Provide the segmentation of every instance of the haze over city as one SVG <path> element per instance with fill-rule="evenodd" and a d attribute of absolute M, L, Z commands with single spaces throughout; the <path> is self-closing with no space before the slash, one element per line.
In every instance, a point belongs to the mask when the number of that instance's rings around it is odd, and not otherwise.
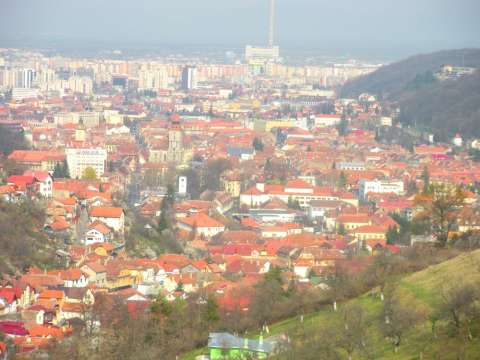
<path fill-rule="evenodd" d="M 110 47 L 129 49 L 153 49 L 169 46 L 176 47 L 202 45 L 229 47 L 241 47 L 249 43 L 261 44 L 267 41 L 266 32 L 268 25 L 268 0 L 181 0 L 177 1 L 151 0 L 130 1 L 124 0 L 90 0 L 80 1 L 44 0 L 2 0 L 0 16 L 0 46 L 14 45 L 84 49 Z M 345 54 L 396 58 L 420 52 L 426 52 L 448 48 L 463 48 L 480 46 L 480 23 L 478 19 L 480 4 L 477 0 L 412 0 L 396 1 L 368 0 L 364 1 L 348 0 L 333 1 L 313 0 L 278 0 L 276 6 L 276 43 L 286 50 L 305 50 L 327 54 Z"/>
<path fill-rule="evenodd" d="M 479 0 L 0 0 L 0 360 L 401 360 L 480 360 L 480 41 Z"/>

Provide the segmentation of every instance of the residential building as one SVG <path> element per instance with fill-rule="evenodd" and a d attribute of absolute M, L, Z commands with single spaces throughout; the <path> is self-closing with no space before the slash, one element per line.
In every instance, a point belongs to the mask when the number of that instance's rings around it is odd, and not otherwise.
<path fill-rule="evenodd" d="M 103 175 L 105 171 L 107 159 L 107 151 L 102 148 L 67 148 L 65 151 L 71 179 L 72 178 L 80 178 L 84 175 L 85 169 L 92 168 L 95 172 L 97 177 Z"/>
<path fill-rule="evenodd" d="M 386 180 L 375 180 L 371 181 L 365 180 L 361 180 L 359 184 L 359 193 L 362 200 L 366 200 L 369 193 L 380 194 L 385 194 L 389 193 L 393 194 L 402 195 L 404 192 L 404 181 Z"/>
<path fill-rule="evenodd" d="M 90 219 L 94 222 L 98 220 L 104 223 L 115 231 L 120 233 L 124 233 L 125 217 L 124 212 L 122 208 L 118 207 L 96 206 L 90 208 Z"/>

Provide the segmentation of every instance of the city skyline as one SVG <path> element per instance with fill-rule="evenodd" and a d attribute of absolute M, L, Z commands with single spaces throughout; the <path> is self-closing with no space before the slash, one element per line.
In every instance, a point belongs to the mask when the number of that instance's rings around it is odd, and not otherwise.
<path fill-rule="evenodd" d="M 55 0 L 40 2 L 29 0 L 22 0 L 13 2 L 5 2 L 0 19 L 0 46 L 43 47 L 59 49 L 66 48 L 86 49 L 90 48 L 155 49 L 167 46 L 190 46 L 209 45 L 215 47 L 241 47 L 247 44 L 264 45 L 269 42 L 269 0 L 233 0 L 226 4 L 217 0 L 208 0 L 199 5 L 191 0 L 183 0 L 173 3 L 162 1 L 141 0 L 137 3 L 104 1 L 99 4 L 91 0 L 75 3 L 66 3 Z M 480 9 L 480 4 L 472 0 L 457 1 L 449 0 L 425 0 L 419 5 L 412 0 L 387 5 L 378 0 L 369 0 L 362 5 L 350 0 L 344 0 L 334 4 L 309 0 L 301 0 L 294 3 L 286 0 L 277 0 L 275 6 L 275 43 L 286 50 L 297 51 L 301 49 L 335 54 L 370 55 L 381 55 L 396 58 L 416 53 L 452 48 L 480 47 L 480 26 L 474 17 Z"/>

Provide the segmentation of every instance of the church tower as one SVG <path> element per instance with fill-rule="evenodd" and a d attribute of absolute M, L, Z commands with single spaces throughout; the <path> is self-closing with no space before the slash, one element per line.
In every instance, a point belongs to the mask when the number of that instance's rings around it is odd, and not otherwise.
<path fill-rule="evenodd" d="M 168 133 L 168 156 L 167 154 L 168 161 L 179 163 L 183 163 L 183 133 L 180 124 L 180 116 L 177 114 L 173 114 L 170 119 L 170 127 Z"/>

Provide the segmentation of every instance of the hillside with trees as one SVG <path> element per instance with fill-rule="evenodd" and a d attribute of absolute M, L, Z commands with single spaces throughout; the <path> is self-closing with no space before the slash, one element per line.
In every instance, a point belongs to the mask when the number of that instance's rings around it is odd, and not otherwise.
<path fill-rule="evenodd" d="M 480 49 L 462 49 L 436 52 L 431 54 L 422 54 L 385 66 L 370 74 L 351 81 L 345 84 L 340 91 L 341 97 L 357 97 L 362 93 L 369 93 L 377 95 L 379 99 L 399 107 L 401 111 L 399 120 L 406 125 L 416 125 L 431 131 L 437 135 L 440 139 L 445 140 L 453 134 L 459 132 L 468 137 L 480 136 L 480 129 L 475 125 L 480 119 L 480 75 L 478 71 L 472 75 L 468 75 L 456 80 L 439 81 L 432 75 L 444 65 L 460 66 L 480 68 Z"/>
<path fill-rule="evenodd" d="M 398 271 L 414 258 L 409 260 L 380 255 L 363 276 L 340 276 L 330 284 L 330 290 L 325 293 L 324 304 L 319 311 L 306 314 L 306 299 L 302 300 L 303 305 L 296 308 L 297 315 L 289 319 L 270 325 L 268 335 L 288 334 L 289 342 L 274 359 L 316 360 L 365 359 L 478 359 L 480 355 L 480 306 L 480 250 L 463 254 L 409 275 L 400 275 Z M 348 297 L 362 289 L 370 282 L 378 285 L 356 297 Z M 196 355 L 208 352 L 206 348 L 187 354 L 182 360 L 194 360 Z M 272 308 L 277 307 L 275 298 L 269 302 Z M 266 289 L 263 294 L 267 298 L 271 295 L 271 291 Z M 432 256 L 424 252 L 418 258 Z"/>
<path fill-rule="evenodd" d="M 395 255 L 380 252 L 363 272 L 351 272 L 340 266 L 326 279 L 328 286 L 303 289 L 290 282 L 280 268 L 272 267 L 258 284 L 250 288 L 240 288 L 233 296 L 252 296 L 248 312 L 239 308 L 223 309 L 216 297 L 199 294 L 169 303 L 160 295 L 153 301 L 146 312 L 137 311 L 132 318 L 124 305 L 102 295 L 96 299 L 91 318 L 86 322 L 84 331 L 72 337 L 70 341 L 51 345 L 47 352 L 55 359 L 152 359 L 156 358 L 194 360 L 198 355 L 209 353 L 206 347 L 209 331 L 223 331 L 257 337 L 262 333 L 266 336 L 285 334 L 289 339 L 274 359 L 316 360 L 321 359 L 478 359 L 480 354 L 480 291 L 480 251 L 462 252 L 452 248 L 447 249 L 419 246 Z M 90 332 L 89 322 L 99 320 L 105 325 L 99 332 Z"/>
<path fill-rule="evenodd" d="M 428 71 L 435 72 L 443 65 L 448 64 L 454 66 L 462 66 L 480 68 L 480 49 L 462 49 L 458 50 L 449 50 L 425 54 L 416 55 L 406 59 L 382 67 L 372 73 L 353 80 L 347 83 L 341 88 L 341 97 L 356 97 L 364 92 L 376 94 L 386 99 L 393 99 L 399 96 L 407 90 L 410 83 L 414 81 L 417 76 L 427 73 Z"/>
<path fill-rule="evenodd" d="M 54 256 L 55 248 L 55 244 L 43 234 L 42 230 L 45 220 L 45 212 L 35 203 L 28 200 L 15 203 L 11 203 L 0 201 L 0 273 L 7 274 L 16 274 L 31 266 L 39 266 L 43 268 L 56 265 Z"/>
<path fill-rule="evenodd" d="M 427 129 L 436 135 L 439 140 L 447 140 L 457 132 L 468 138 L 476 137 L 480 137 L 480 129 L 478 125 L 480 120 L 480 70 L 472 75 L 463 77 L 461 79 L 435 83 L 412 92 L 406 92 L 399 97 L 399 105 L 401 110 L 399 119 L 403 124 L 410 125 L 418 125 Z"/>

